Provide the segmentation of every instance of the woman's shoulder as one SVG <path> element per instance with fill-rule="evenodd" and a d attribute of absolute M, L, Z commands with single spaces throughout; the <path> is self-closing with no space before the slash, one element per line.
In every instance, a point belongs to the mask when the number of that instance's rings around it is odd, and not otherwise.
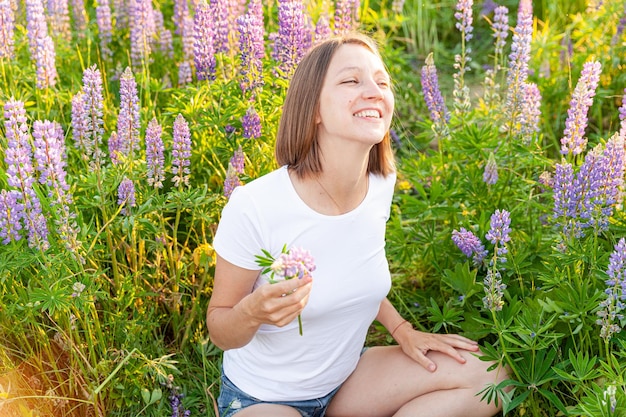
<path fill-rule="evenodd" d="M 237 195 L 240 198 L 247 195 L 247 198 L 256 199 L 260 197 L 266 198 L 276 193 L 281 194 L 285 192 L 285 179 L 288 179 L 288 175 L 286 167 L 281 167 L 252 180 L 245 184 L 236 187 L 231 196 L 231 199 Z"/>

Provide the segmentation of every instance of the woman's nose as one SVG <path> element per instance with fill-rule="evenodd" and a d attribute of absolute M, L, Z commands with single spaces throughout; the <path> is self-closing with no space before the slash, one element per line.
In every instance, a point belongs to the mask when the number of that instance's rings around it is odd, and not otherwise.
<path fill-rule="evenodd" d="M 365 83 L 365 86 L 363 94 L 366 98 L 371 99 L 384 99 L 384 94 L 383 90 L 379 84 L 374 80 L 370 80 Z"/>

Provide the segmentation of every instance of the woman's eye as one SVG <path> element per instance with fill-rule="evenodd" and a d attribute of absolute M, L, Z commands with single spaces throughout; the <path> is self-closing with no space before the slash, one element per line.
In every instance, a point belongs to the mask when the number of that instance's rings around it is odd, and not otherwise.
<path fill-rule="evenodd" d="M 358 82 L 358 81 L 354 79 L 349 79 L 351 80 L 347 80 L 342 83 L 344 84 L 354 84 Z"/>

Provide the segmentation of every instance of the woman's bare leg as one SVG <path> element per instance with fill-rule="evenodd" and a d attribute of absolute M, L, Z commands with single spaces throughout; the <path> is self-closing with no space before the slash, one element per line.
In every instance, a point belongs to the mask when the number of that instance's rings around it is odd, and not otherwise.
<path fill-rule="evenodd" d="M 460 351 L 468 362 L 462 364 L 448 356 L 438 352 L 429 352 L 427 356 L 437 364 L 437 370 L 431 373 L 404 354 L 399 346 L 369 348 L 362 356 L 356 369 L 340 389 L 329 405 L 327 417 L 391 417 L 416 416 L 423 415 L 431 417 L 443 416 L 488 417 L 498 412 L 498 408 L 480 400 L 481 396 L 477 395 L 488 383 L 497 383 L 507 378 L 506 372 L 501 369 L 487 372 L 490 363 L 482 361 L 470 352 Z"/>

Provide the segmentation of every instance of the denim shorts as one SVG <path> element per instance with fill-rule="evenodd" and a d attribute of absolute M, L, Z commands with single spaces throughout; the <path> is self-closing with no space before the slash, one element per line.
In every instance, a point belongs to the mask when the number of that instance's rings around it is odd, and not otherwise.
<path fill-rule="evenodd" d="M 220 394 L 217 401 L 219 410 L 219 417 L 231 417 L 244 408 L 257 404 L 268 404 L 285 405 L 294 408 L 304 417 L 323 417 L 330 402 L 333 397 L 340 388 L 338 387 L 324 397 L 316 399 L 297 401 L 263 401 L 249 395 L 242 391 L 224 375 L 222 370 Z"/>

